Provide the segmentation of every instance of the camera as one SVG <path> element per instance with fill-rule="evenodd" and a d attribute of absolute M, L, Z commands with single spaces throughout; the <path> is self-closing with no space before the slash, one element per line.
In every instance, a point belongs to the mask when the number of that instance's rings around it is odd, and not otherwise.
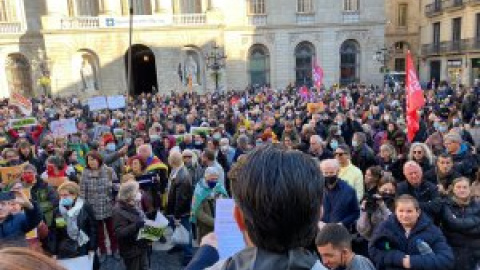
<path fill-rule="evenodd" d="M 378 208 L 380 204 L 378 202 L 383 201 L 387 206 L 388 207 L 392 205 L 394 200 L 394 195 L 392 194 L 381 194 L 383 195 L 375 194 L 367 194 L 367 195 L 365 199 L 365 212 L 369 214 L 371 214 L 375 212 Z"/>

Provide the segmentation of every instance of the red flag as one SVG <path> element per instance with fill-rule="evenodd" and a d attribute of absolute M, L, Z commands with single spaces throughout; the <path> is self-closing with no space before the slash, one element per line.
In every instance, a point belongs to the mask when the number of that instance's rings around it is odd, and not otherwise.
<path fill-rule="evenodd" d="M 309 95 L 309 91 L 308 89 L 305 85 L 303 86 L 299 89 L 300 95 L 301 97 L 305 99 L 306 97 L 307 99 Z"/>
<path fill-rule="evenodd" d="M 313 68 L 312 72 L 314 81 L 314 85 L 317 89 L 317 91 L 320 91 L 321 86 L 323 82 L 324 73 L 322 68 L 318 65 L 316 57 L 314 57 Z"/>
<path fill-rule="evenodd" d="M 406 76 L 406 104 L 407 136 L 410 143 L 419 129 L 419 117 L 417 111 L 422 108 L 425 104 L 425 98 L 419 82 L 415 68 L 413 62 L 410 51 L 407 51 L 406 68 L 407 71 Z"/>

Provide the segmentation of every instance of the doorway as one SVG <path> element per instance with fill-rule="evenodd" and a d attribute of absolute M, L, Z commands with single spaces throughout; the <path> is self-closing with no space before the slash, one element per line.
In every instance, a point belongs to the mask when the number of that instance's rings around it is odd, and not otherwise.
<path fill-rule="evenodd" d="M 158 90 L 157 76 L 156 69 L 155 56 L 152 50 L 148 47 L 140 44 L 136 44 L 131 46 L 132 54 L 132 65 L 131 82 L 129 86 L 129 95 L 137 96 L 143 93 L 151 93 L 155 94 Z M 125 55 L 125 68 L 127 75 L 127 81 L 128 79 L 128 63 L 129 51 L 127 51 Z"/>
<path fill-rule="evenodd" d="M 430 63 L 430 77 L 429 79 L 435 78 L 435 80 L 437 83 L 437 85 L 440 81 L 441 73 L 441 61 L 437 60 L 432 60 Z"/>

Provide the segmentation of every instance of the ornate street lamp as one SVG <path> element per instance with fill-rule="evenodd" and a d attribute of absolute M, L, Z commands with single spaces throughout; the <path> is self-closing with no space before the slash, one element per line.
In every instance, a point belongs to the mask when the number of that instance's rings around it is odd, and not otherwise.
<path fill-rule="evenodd" d="M 388 69 L 387 67 L 388 63 L 391 59 L 394 53 L 394 49 L 392 47 L 388 47 L 384 46 L 384 47 L 378 49 L 375 53 L 373 58 L 377 61 L 382 64 L 381 71 L 382 74 L 384 74 L 388 73 Z"/>
<path fill-rule="evenodd" d="M 205 54 L 205 59 L 207 68 L 212 70 L 212 75 L 214 76 L 215 82 L 215 91 L 218 92 L 219 90 L 219 85 L 220 73 L 221 69 L 225 67 L 225 61 L 227 57 L 219 47 L 215 44 L 210 52 L 210 53 Z"/>

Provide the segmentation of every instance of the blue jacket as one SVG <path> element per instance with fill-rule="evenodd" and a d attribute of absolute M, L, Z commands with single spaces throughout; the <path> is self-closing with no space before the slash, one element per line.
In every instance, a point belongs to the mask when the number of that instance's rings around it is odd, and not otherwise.
<path fill-rule="evenodd" d="M 399 196 L 406 194 L 410 195 L 417 199 L 419 203 L 421 209 L 433 219 L 435 219 L 439 214 L 442 207 L 442 203 L 439 195 L 437 186 L 429 181 L 427 181 L 424 179 L 421 184 L 417 187 L 412 186 L 411 184 L 406 181 L 401 182 L 397 187 L 396 195 Z"/>
<path fill-rule="evenodd" d="M 28 232 L 32 230 L 38 226 L 42 219 L 42 215 L 39 207 L 37 203 L 32 203 L 34 208 L 30 210 L 26 210 L 22 213 L 17 214 L 8 216 L 0 225 L 0 240 L 8 239 L 9 240 L 17 238 L 22 237 Z"/>
<path fill-rule="evenodd" d="M 411 270 L 443 270 L 452 269 L 454 264 L 454 259 L 452 251 L 440 229 L 434 225 L 427 215 L 422 213 L 419 218 L 415 227 L 411 230 L 410 235 L 406 237 L 405 231 L 394 215 L 390 215 L 389 219 L 379 225 L 375 230 L 369 245 L 369 251 L 370 257 L 378 270 L 393 269 L 403 269 L 403 259 L 406 255 L 410 256 Z M 427 243 L 433 251 L 433 254 L 421 255 L 416 245 L 419 239 Z"/>
<path fill-rule="evenodd" d="M 326 223 L 337 223 L 341 222 L 346 228 L 353 228 L 355 221 L 359 218 L 360 214 L 359 204 L 357 199 L 355 190 L 344 181 L 339 179 L 335 187 L 331 190 L 327 188 L 324 196 L 323 203 L 323 217 L 322 221 Z"/>

